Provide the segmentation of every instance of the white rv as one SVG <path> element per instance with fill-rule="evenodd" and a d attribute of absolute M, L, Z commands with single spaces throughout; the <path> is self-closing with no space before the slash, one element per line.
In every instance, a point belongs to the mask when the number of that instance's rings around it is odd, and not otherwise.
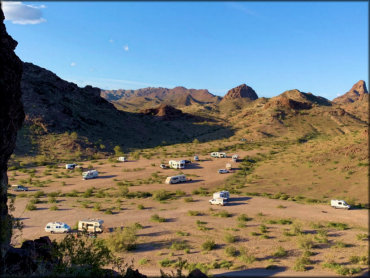
<path fill-rule="evenodd" d="M 185 168 L 185 161 L 183 160 L 180 161 L 170 160 L 169 163 L 170 168 L 179 169 L 181 169 Z"/>
<path fill-rule="evenodd" d="M 217 192 L 213 193 L 213 199 L 216 199 L 221 198 L 227 200 L 231 197 L 230 196 L 229 191 L 219 191 L 221 192 Z"/>
<path fill-rule="evenodd" d="M 91 171 L 83 172 L 82 175 L 84 180 L 88 179 L 92 179 L 98 177 L 98 171 L 96 170 L 89 170 Z"/>
<path fill-rule="evenodd" d="M 124 157 L 118 157 L 118 159 L 116 160 L 123 162 L 127 161 L 126 160 L 126 158 Z"/>
<path fill-rule="evenodd" d="M 66 164 L 65 167 L 66 169 L 71 170 L 76 169 L 74 168 L 78 165 L 76 164 Z"/>
<path fill-rule="evenodd" d="M 232 157 L 232 161 L 235 162 L 237 162 L 239 158 L 238 154 L 234 154 Z"/>
<path fill-rule="evenodd" d="M 231 163 L 226 163 L 225 167 L 227 170 L 231 170 L 232 168 L 232 167 Z"/>
<path fill-rule="evenodd" d="M 351 207 L 351 206 L 347 204 L 344 200 L 331 200 L 331 206 L 335 208 L 339 208 L 350 209 Z"/>
<path fill-rule="evenodd" d="M 71 231 L 71 227 L 66 224 L 62 222 L 51 222 L 46 225 L 45 230 L 46 232 L 55 233 L 67 233 Z"/>
<path fill-rule="evenodd" d="M 227 204 L 229 202 L 225 199 L 221 198 L 216 198 L 209 200 L 209 203 L 213 205 L 219 205 L 223 206 Z"/>
<path fill-rule="evenodd" d="M 227 157 L 226 153 L 222 152 L 212 152 L 211 155 L 211 157 L 218 158 L 225 158 Z"/>
<path fill-rule="evenodd" d="M 86 220 L 82 220 L 78 222 L 78 231 L 85 231 L 91 233 L 102 233 L 103 231 L 103 225 L 104 221 L 99 219 L 88 219 Z"/>
<path fill-rule="evenodd" d="M 199 157 L 198 156 L 194 156 L 194 161 L 199 161 Z"/>
<path fill-rule="evenodd" d="M 188 181 L 187 180 L 185 175 L 176 175 L 178 176 L 167 177 L 166 181 L 164 182 L 167 184 L 174 184 L 184 182 Z"/>

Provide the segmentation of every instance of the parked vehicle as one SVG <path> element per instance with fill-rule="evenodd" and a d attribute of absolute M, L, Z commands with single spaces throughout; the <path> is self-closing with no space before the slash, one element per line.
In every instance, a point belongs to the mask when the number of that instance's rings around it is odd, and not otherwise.
<path fill-rule="evenodd" d="M 98 171 L 96 170 L 89 170 L 91 171 L 83 172 L 82 175 L 84 180 L 91 179 L 98 177 Z"/>
<path fill-rule="evenodd" d="M 124 157 L 118 157 L 118 159 L 116 160 L 123 162 L 127 161 L 126 160 L 126 158 Z"/>
<path fill-rule="evenodd" d="M 45 230 L 46 232 L 55 233 L 67 233 L 71 231 L 71 227 L 66 224 L 62 222 L 50 222 L 46 224 Z"/>
<path fill-rule="evenodd" d="M 218 172 L 220 174 L 224 174 L 230 172 L 226 169 L 219 169 Z"/>
<path fill-rule="evenodd" d="M 351 206 L 347 204 L 344 200 L 331 200 L 331 206 L 335 208 L 337 208 L 350 209 L 351 207 Z"/>
<path fill-rule="evenodd" d="M 226 153 L 222 152 L 212 152 L 211 155 L 211 157 L 218 158 L 225 158 L 227 157 Z"/>
<path fill-rule="evenodd" d="M 160 168 L 164 169 L 168 168 L 168 166 L 164 164 L 160 164 Z"/>
<path fill-rule="evenodd" d="M 225 167 L 228 171 L 232 169 L 232 167 L 231 163 L 226 163 Z"/>
<path fill-rule="evenodd" d="M 76 164 L 66 164 L 65 167 L 66 169 L 71 170 L 76 169 L 74 168 L 78 165 Z"/>
<path fill-rule="evenodd" d="M 235 162 L 237 162 L 239 158 L 238 154 L 234 154 L 232 157 L 232 161 Z"/>
<path fill-rule="evenodd" d="M 221 198 L 217 198 L 209 200 L 209 203 L 213 205 L 219 205 L 223 206 L 227 204 L 229 202 L 225 199 Z"/>
<path fill-rule="evenodd" d="M 28 191 L 28 188 L 24 186 L 20 185 L 12 185 L 11 188 L 13 191 Z"/>
<path fill-rule="evenodd" d="M 169 162 L 169 167 L 172 168 L 177 169 L 181 169 L 185 168 L 185 161 L 183 160 L 179 161 L 171 160 Z"/>
<path fill-rule="evenodd" d="M 227 200 L 229 200 L 230 196 L 229 191 L 219 191 L 221 192 L 217 192 L 213 193 L 213 199 L 216 199 L 221 198 Z"/>
<path fill-rule="evenodd" d="M 194 156 L 194 161 L 199 161 L 199 157 L 198 156 Z"/>
<path fill-rule="evenodd" d="M 191 161 L 189 160 L 181 160 L 184 161 L 185 164 L 191 164 Z"/>
<path fill-rule="evenodd" d="M 167 177 L 166 181 L 164 182 L 167 184 L 174 184 L 184 182 L 188 181 L 187 180 L 185 175 L 179 175 L 175 176 Z"/>
<path fill-rule="evenodd" d="M 245 142 L 248 141 L 244 138 L 241 138 L 240 140 L 241 142 Z"/>
<path fill-rule="evenodd" d="M 104 221 L 100 219 L 88 219 L 86 220 L 80 220 L 78 223 L 78 231 L 85 231 L 91 233 L 102 233 L 103 231 L 103 225 Z"/>

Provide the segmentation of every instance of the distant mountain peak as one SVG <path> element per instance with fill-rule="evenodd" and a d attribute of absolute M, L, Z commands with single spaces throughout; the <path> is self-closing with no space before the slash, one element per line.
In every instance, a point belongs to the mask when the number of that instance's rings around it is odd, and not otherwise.
<path fill-rule="evenodd" d="M 222 100 L 222 101 L 234 99 L 247 98 L 251 100 L 255 100 L 259 98 L 258 97 L 255 91 L 250 87 L 245 84 L 242 84 L 228 91 L 227 93 Z"/>
<path fill-rule="evenodd" d="M 366 81 L 360 80 L 352 86 L 352 88 L 346 93 L 345 94 L 334 99 L 333 100 L 334 103 L 342 104 L 351 103 L 361 100 L 362 100 L 368 97 L 368 93 L 366 85 Z"/>

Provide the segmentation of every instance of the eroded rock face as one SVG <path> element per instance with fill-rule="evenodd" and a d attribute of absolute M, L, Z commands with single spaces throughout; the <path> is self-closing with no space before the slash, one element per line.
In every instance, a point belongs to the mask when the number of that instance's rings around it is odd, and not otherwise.
<path fill-rule="evenodd" d="M 20 85 L 22 74 L 22 61 L 15 55 L 14 50 L 18 43 L 10 37 L 7 32 L 3 22 L 5 18 L 0 3 L 0 92 L 0 275 L 4 268 L 4 257 L 9 247 L 11 235 L 11 222 L 8 214 L 7 201 L 7 186 L 8 182 L 7 173 L 7 163 L 15 147 L 17 131 L 22 125 L 24 118 L 23 106 L 21 100 L 21 90 Z"/>
<path fill-rule="evenodd" d="M 146 115 L 150 115 L 159 117 L 164 120 L 169 120 L 179 118 L 183 116 L 184 116 L 183 112 L 180 110 L 168 105 L 160 105 L 160 106 L 156 108 L 146 109 L 139 112 Z"/>
<path fill-rule="evenodd" d="M 227 93 L 222 100 L 222 101 L 235 99 L 246 98 L 251 100 L 255 100 L 259 98 L 258 97 L 255 91 L 250 87 L 245 84 L 243 84 L 230 90 Z"/>
<path fill-rule="evenodd" d="M 343 104 L 352 103 L 358 101 L 364 100 L 368 98 L 368 93 L 365 81 L 361 80 L 354 84 L 353 86 L 350 91 L 349 91 L 343 95 L 338 97 L 334 99 L 333 100 L 334 103 Z"/>

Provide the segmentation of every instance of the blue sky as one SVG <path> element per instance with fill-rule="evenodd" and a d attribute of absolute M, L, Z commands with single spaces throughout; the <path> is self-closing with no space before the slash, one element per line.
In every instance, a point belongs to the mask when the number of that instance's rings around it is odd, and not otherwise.
<path fill-rule="evenodd" d="M 146 87 L 170 87 L 181 86 L 198 89 L 207 89 L 212 93 L 223 96 L 229 89 L 244 83 L 252 87 L 260 97 L 273 97 L 289 89 L 297 89 L 331 99 L 348 91 L 356 81 L 363 79 L 368 83 L 368 2 L 138 2 L 21 2 L 3 3 L 8 33 L 19 42 L 16 52 L 23 61 L 31 62 L 54 72 L 62 78 L 82 86 L 89 84 L 106 89 L 134 89 Z"/>

